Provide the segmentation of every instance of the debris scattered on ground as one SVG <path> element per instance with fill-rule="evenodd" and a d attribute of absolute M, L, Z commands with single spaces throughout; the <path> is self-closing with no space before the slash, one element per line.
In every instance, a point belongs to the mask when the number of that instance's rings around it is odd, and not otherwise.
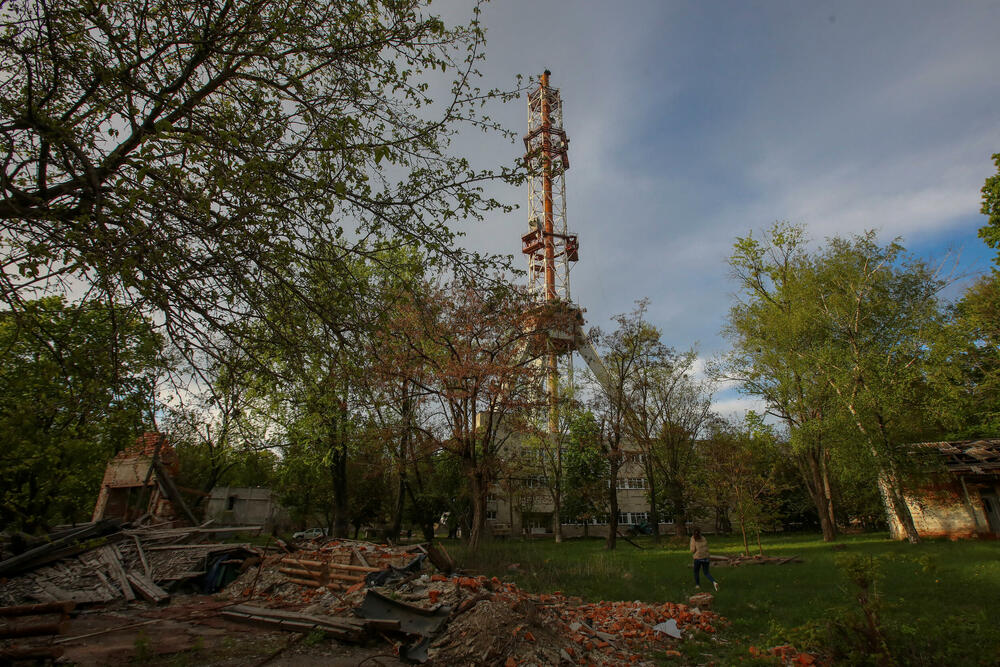
<path fill-rule="evenodd" d="M 803 563 L 797 554 L 789 557 L 773 557 L 758 555 L 749 556 L 741 554 L 732 556 L 714 555 L 710 556 L 711 565 L 716 566 L 736 566 L 748 564 L 754 564 L 763 565 L 768 564 L 783 565 L 789 563 Z"/>
<path fill-rule="evenodd" d="M 688 603 L 693 607 L 700 609 L 710 609 L 715 597 L 711 594 L 706 592 L 704 593 L 697 593 L 689 597 Z"/>
<path fill-rule="evenodd" d="M 755 646 L 750 646 L 749 651 L 750 655 L 756 658 L 764 658 L 769 657 L 777 658 L 781 665 L 806 665 L 821 664 L 820 659 L 816 656 L 807 652 L 800 651 L 793 646 L 789 645 L 784 645 L 771 648 L 767 650 L 762 650 Z"/>
<path fill-rule="evenodd" d="M 289 640 L 273 634 L 278 653 L 297 650 L 300 637 L 317 630 L 342 642 L 382 646 L 383 653 L 417 663 L 480 665 L 548 664 L 645 665 L 654 651 L 674 651 L 678 642 L 695 631 L 713 633 L 723 619 L 709 610 L 711 595 L 698 606 L 672 603 L 650 604 L 637 601 L 588 602 L 559 593 L 530 594 L 501 579 L 441 572 L 454 569 L 453 559 L 438 545 L 389 546 L 342 539 L 319 539 L 279 553 L 238 545 L 197 543 L 213 532 L 208 529 L 123 529 L 97 547 L 42 566 L 0 584 L 0 600 L 29 599 L 91 606 L 114 601 L 118 607 L 144 605 L 148 612 L 123 616 L 109 610 L 110 619 L 100 625 L 76 620 L 67 637 L 65 626 L 51 632 L 65 636 L 1 646 L 0 650 L 33 651 L 47 647 L 51 656 L 66 649 L 63 659 L 82 660 L 83 648 L 140 632 L 155 622 L 157 638 L 171 629 L 174 643 L 157 649 L 162 652 L 185 650 L 197 644 L 201 632 L 234 632 L 233 628 L 256 626 L 277 633 L 295 633 Z M 162 605 L 180 582 L 227 583 L 218 570 L 228 566 L 238 567 L 238 576 L 207 605 L 182 595 L 168 606 Z"/>
<path fill-rule="evenodd" d="M 69 535 L 0 562 L 0 605 L 19 605 L 34 602 L 73 601 L 81 605 L 106 603 L 115 600 L 131 601 L 139 598 L 155 602 L 165 602 L 170 596 L 169 589 L 188 583 L 204 592 L 216 591 L 237 576 L 250 558 L 260 558 L 263 552 L 249 544 L 205 543 L 204 539 L 235 533 L 257 532 L 261 527 L 215 528 L 205 525 L 194 528 L 171 528 L 155 527 L 123 528 L 120 522 L 99 521 L 80 528 Z"/>

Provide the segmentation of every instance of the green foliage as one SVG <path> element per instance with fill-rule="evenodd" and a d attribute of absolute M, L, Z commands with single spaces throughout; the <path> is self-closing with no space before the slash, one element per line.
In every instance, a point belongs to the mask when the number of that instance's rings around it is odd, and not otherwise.
<path fill-rule="evenodd" d="M 779 522 L 780 488 L 779 484 L 782 454 L 773 428 L 765 423 L 760 415 L 750 411 L 741 423 L 728 424 L 716 421 L 709 437 L 700 444 L 701 463 L 698 473 L 698 487 L 702 501 L 707 506 L 723 508 L 739 528 L 743 539 L 744 554 L 751 554 L 749 540 L 758 538 L 762 531 L 774 528 Z"/>
<path fill-rule="evenodd" d="M 448 27 L 419 0 L 294 0 L 290 2 L 205 0 L 195 6 L 186 0 L 94 2 L 6 2 L 0 21 L 0 133 L 3 137 L 0 218 L 5 232 L 0 257 L 7 277 L 1 296 L 13 309 L 40 289 L 59 290 L 78 281 L 93 291 L 159 315 L 177 346 L 190 357 L 228 345 L 244 345 L 246 331 L 269 326 L 274 285 L 294 288 L 294 267 L 319 258 L 315 241 L 335 243 L 334 262 L 366 255 L 355 239 L 378 238 L 391 245 L 418 247 L 460 269 L 502 263 L 458 249 L 453 222 L 507 207 L 483 194 L 483 182 L 518 174 L 480 169 L 448 151 L 449 140 L 463 127 L 503 133 L 483 112 L 484 103 L 514 95 L 475 87 L 485 39 L 475 11 L 468 26 Z M 296 289 L 286 289 L 286 307 L 327 316 Z M 351 281 L 335 285 L 353 295 Z"/>
<path fill-rule="evenodd" d="M 152 642 L 145 630 L 141 630 L 133 642 L 134 654 L 131 661 L 137 664 L 148 664 L 156 655 L 153 649 Z"/>
<path fill-rule="evenodd" d="M 833 449 L 830 435 L 839 429 L 832 422 L 834 392 L 812 357 L 815 351 L 825 349 L 829 335 L 815 314 L 818 282 L 810 278 L 815 263 L 807 251 L 804 227 L 776 222 L 759 240 L 750 235 L 737 239 L 729 263 L 741 291 L 738 303 L 731 308 L 723 333 L 733 344 L 733 350 L 712 369 L 717 377 L 738 382 L 742 391 L 766 400 L 767 413 L 782 420 L 789 431 L 789 452 L 800 468 L 805 488 L 809 491 L 826 539 L 834 538 L 833 499 L 823 478 L 829 481 L 829 462 Z"/>
<path fill-rule="evenodd" d="M 806 483 L 814 497 L 825 531 L 832 523 L 832 495 L 818 490 L 828 488 L 831 474 L 837 470 L 871 482 L 873 471 L 912 540 L 917 539 L 900 498 L 902 480 L 911 462 L 904 444 L 940 436 L 945 428 L 936 416 L 931 379 L 935 371 L 933 345 L 941 334 L 944 318 L 938 295 L 944 284 L 932 267 L 907 255 L 898 241 L 881 245 L 873 231 L 846 238 L 832 237 L 817 252 L 806 251 L 803 228 L 777 223 L 760 242 L 750 236 L 738 239 L 730 263 L 746 297 L 731 310 L 726 332 L 734 343 L 734 351 L 721 366 L 721 375 L 741 381 L 746 392 L 765 398 L 770 412 L 782 418 L 788 426 L 792 448 L 799 455 Z"/>
<path fill-rule="evenodd" d="M 89 520 L 105 466 L 110 457 L 132 442 L 148 423 L 154 386 L 163 367 L 160 337 L 154 333 L 151 324 L 131 311 L 111 307 L 95 302 L 79 305 L 68 304 L 58 296 L 26 303 L 21 311 L 0 313 L 0 439 L 4 444 L 0 458 L 0 526 L 30 531 L 61 522 Z"/>
<path fill-rule="evenodd" d="M 600 428 L 593 413 L 589 411 L 577 410 L 569 418 L 569 424 L 563 460 L 565 475 L 565 494 L 563 500 L 563 510 L 567 520 L 587 520 L 604 517 L 607 513 L 607 466 L 600 445 Z"/>
<path fill-rule="evenodd" d="M 303 640 L 303 644 L 307 646 L 314 647 L 324 643 L 327 639 L 326 633 L 321 630 L 312 630 Z"/>
<path fill-rule="evenodd" d="M 1000 318 L 996 317 L 1000 309 L 1000 272 L 994 271 L 976 281 L 952 308 L 950 321 L 935 342 L 933 349 L 935 365 L 932 379 L 936 397 L 935 412 L 949 430 L 949 437 L 959 439 L 1000 436 Z"/>
<path fill-rule="evenodd" d="M 998 249 L 998 254 L 994 260 L 1000 267 L 1000 152 L 991 156 L 997 168 L 997 174 L 987 178 L 982 189 L 982 202 L 981 213 L 988 216 L 988 224 L 979 229 L 979 235 L 990 248 Z"/>

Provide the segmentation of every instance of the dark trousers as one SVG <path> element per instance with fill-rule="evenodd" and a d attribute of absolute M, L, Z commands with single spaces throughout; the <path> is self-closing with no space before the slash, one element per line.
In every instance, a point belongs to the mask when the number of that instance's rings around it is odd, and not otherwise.
<path fill-rule="evenodd" d="M 695 584 L 700 586 L 699 570 L 703 569 L 705 577 L 714 584 L 715 580 L 709 572 L 709 567 L 710 559 L 706 558 L 704 559 L 695 559 L 694 561 L 693 568 Z"/>

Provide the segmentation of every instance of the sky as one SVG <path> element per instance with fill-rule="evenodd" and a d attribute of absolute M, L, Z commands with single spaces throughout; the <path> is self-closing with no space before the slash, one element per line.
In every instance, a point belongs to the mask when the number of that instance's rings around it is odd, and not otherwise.
<path fill-rule="evenodd" d="M 566 173 L 569 228 L 580 237 L 580 259 L 571 272 L 572 297 L 586 310 L 587 326 L 612 327 L 611 316 L 632 310 L 637 299 L 650 298 L 648 319 L 662 330 L 664 342 L 680 350 L 695 347 L 703 360 L 725 352 L 728 343 L 719 335 L 736 290 L 725 263 L 735 239 L 781 220 L 803 224 L 814 241 L 876 229 L 884 242 L 898 237 L 913 254 L 954 267 L 954 296 L 975 276 L 989 270 L 993 253 L 976 235 L 987 219 L 979 213 L 983 181 L 996 171 L 990 156 L 1000 151 L 999 2 L 668 1 L 498 0 L 483 5 L 481 20 L 487 32 L 483 87 L 513 87 L 515 75 L 536 76 L 547 67 L 562 95 L 571 169 Z M 491 215 L 484 223 L 466 226 L 465 246 L 520 257 L 520 237 L 527 225 L 527 189 L 495 187 L 492 194 L 522 206 L 516 213 Z M 514 163 L 524 146 L 478 135 L 459 138 L 455 145 L 480 166 Z M 491 109 L 495 118 L 521 134 L 527 129 L 525 98 Z M 716 394 L 715 409 L 730 416 L 761 404 L 729 387 Z M 431 4 L 449 23 L 472 17 L 468 0 L 453 0 Z"/>

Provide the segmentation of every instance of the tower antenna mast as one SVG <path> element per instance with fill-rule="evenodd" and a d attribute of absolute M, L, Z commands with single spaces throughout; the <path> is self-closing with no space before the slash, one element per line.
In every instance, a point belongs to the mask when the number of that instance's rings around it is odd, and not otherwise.
<path fill-rule="evenodd" d="M 538 307 L 538 328 L 544 330 L 548 404 L 548 431 L 554 438 L 558 433 L 558 399 L 559 357 L 565 355 L 570 371 L 572 367 L 572 351 L 577 347 L 576 332 L 582 319 L 579 309 L 572 305 L 569 279 L 570 265 L 578 260 L 578 238 L 569 232 L 567 222 L 565 173 L 569 168 L 568 150 L 569 140 L 563 127 L 563 107 L 559 90 L 549 86 L 550 72 L 546 69 L 539 79 L 539 86 L 528 95 L 528 131 L 524 138 L 525 160 L 531 174 L 529 182 L 529 231 L 522 236 L 522 250 L 528 260 L 528 289 Z"/>

